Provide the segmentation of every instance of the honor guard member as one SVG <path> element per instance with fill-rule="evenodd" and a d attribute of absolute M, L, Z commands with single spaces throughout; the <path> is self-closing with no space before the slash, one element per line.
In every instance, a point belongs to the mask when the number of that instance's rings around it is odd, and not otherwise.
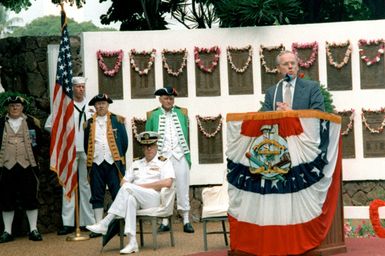
<path fill-rule="evenodd" d="M 15 209 L 21 207 L 26 210 L 26 214 L 28 219 L 30 228 L 29 239 L 33 241 L 41 241 L 42 237 L 37 229 L 38 207 L 38 189 L 39 181 L 37 176 L 39 171 L 38 166 L 37 157 L 40 135 L 40 125 L 38 120 L 23 113 L 23 109 L 27 102 L 22 96 L 11 96 L 6 98 L 3 104 L 7 109 L 7 114 L 0 118 L 0 172 L 0 202 L 4 226 L 4 231 L 0 238 L 0 243 L 10 242 L 14 240 L 12 233 L 12 225 L 14 217 Z"/>
<path fill-rule="evenodd" d="M 126 165 L 125 157 L 128 145 L 128 138 L 125 126 L 125 119 L 121 116 L 108 112 L 109 104 L 113 103 L 112 99 L 106 94 L 98 94 L 90 100 L 89 105 L 95 107 L 96 113 L 87 122 L 84 135 L 84 145 L 87 156 L 87 167 L 89 171 L 90 184 L 91 188 L 91 197 L 90 202 L 94 210 L 96 223 L 100 222 L 103 217 L 105 190 L 107 184 L 113 200 L 115 199 L 120 187 L 120 180 L 125 175 Z M 89 235 L 94 238 L 95 234 L 92 233 Z"/>
<path fill-rule="evenodd" d="M 121 183 L 121 187 L 114 201 L 108 211 L 108 215 L 102 220 L 95 225 L 87 226 L 87 229 L 95 233 L 106 234 L 110 223 L 117 217 L 125 218 L 125 225 L 124 232 L 129 239 L 128 245 L 119 252 L 123 254 L 138 252 L 138 245 L 136 239 L 136 213 L 137 209 L 146 209 L 160 206 L 160 190 L 164 187 L 171 187 L 175 176 L 174 170 L 171 162 L 165 158 L 158 155 L 157 150 L 158 133 L 145 131 L 138 135 L 138 140 L 142 147 L 144 158 L 134 161 L 131 167 L 127 172 Z"/>
<path fill-rule="evenodd" d="M 184 225 L 184 232 L 193 234 L 194 230 L 189 220 L 189 212 L 190 208 L 189 195 L 189 190 L 190 180 L 189 171 L 191 164 L 190 152 L 188 142 L 188 122 L 187 109 L 174 106 L 175 96 L 177 96 L 177 92 L 174 88 L 167 86 L 167 87 L 156 90 L 154 94 L 159 97 L 159 101 L 162 106 L 147 113 L 147 119 L 145 129 L 148 131 L 154 131 L 158 132 L 160 137 L 158 141 L 158 150 L 159 154 L 170 159 L 174 167 L 176 178 L 176 188 L 177 192 L 176 196 L 177 200 L 177 209 L 181 211 Z M 169 230 L 168 219 L 163 219 L 163 221 L 159 228 L 159 232 L 167 231 Z"/>
<path fill-rule="evenodd" d="M 79 76 L 72 78 L 73 89 L 75 132 L 76 154 L 75 160 L 79 174 L 78 179 L 79 207 L 79 225 L 84 227 L 95 223 L 95 219 L 91 204 L 90 205 L 91 192 L 87 174 L 86 156 L 84 148 L 84 123 L 92 116 L 93 112 L 87 105 L 87 100 L 85 97 L 85 87 L 87 79 Z M 63 225 L 57 232 L 58 235 L 65 235 L 75 231 L 75 197 L 73 193 L 70 200 L 66 197 L 65 190 L 63 187 L 62 210 L 62 219 Z M 45 125 L 45 129 L 50 132 L 52 128 L 52 113 L 48 118 Z"/>

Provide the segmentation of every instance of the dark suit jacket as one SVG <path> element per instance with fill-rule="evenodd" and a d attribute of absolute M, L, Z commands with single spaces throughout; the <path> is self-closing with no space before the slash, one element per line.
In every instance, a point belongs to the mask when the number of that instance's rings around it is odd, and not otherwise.
<path fill-rule="evenodd" d="M 319 83 L 309 80 L 304 80 L 297 77 L 293 99 L 292 109 L 294 110 L 313 109 L 323 111 L 325 111 L 324 100 L 320 87 Z M 278 86 L 278 89 L 276 85 L 269 88 L 266 92 L 265 96 L 265 100 L 261 110 L 264 111 L 272 111 L 277 108 L 273 106 L 278 102 L 283 102 L 282 89 L 282 82 Z M 276 92 L 276 97 L 274 101 L 274 95 Z"/>

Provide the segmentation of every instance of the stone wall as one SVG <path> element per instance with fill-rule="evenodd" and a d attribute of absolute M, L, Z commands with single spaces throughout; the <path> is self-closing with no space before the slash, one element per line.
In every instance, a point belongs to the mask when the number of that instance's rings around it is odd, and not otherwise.
<path fill-rule="evenodd" d="M 31 103 L 35 116 L 41 121 L 41 125 L 44 126 L 45 121 L 50 112 L 47 56 L 47 44 L 60 44 L 60 37 L 23 37 L 19 38 L 6 38 L 0 40 L 0 66 L 2 67 L 0 72 L 1 84 L 6 91 L 13 91 L 32 96 L 33 100 Z M 44 131 L 41 143 L 41 152 L 39 161 L 40 165 L 40 173 L 38 174 L 40 182 L 39 201 L 40 205 L 39 212 L 38 227 L 40 231 L 44 233 L 54 231 L 61 225 L 61 195 L 62 191 L 61 187 L 58 183 L 56 173 L 49 170 L 49 148 L 50 138 L 49 133 Z M 23 211 L 17 210 L 15 213 L 15 219 L 13 223 L 13 233 L 17 235 L 23 235 L 29 231 L 28 225 L 28 221 Z M 81 71 L 80 48 L 80 39 L 72 36 L 71 41 L 74 70 L 74 75 L 78 75 Z M 3 228 L 2 218 L 0 221 L 0 230 L 4 229 Z"/>
<path fill-rule="evenodd" d="M 6 91 L 17 91 L 32 96 L 34 100 L 32 104 L 36 110 L 36 117 L 39 118 L 43 126 L 50 110 L 49 101 L 47 58 L 47 44 L 59 44 L 60 37 L 23 37 L 21 38 L 8 38 L 0 40 L 0 66 L 2 66 L 0 76 L 2 85 Z M 39 174 L 40 182 L 40 190 L 39 199 L 40 205 L 38 227 L 43 233 L 54 232 L 61 224 L 61 196 L 62 190 L 57 180 L 56 174 L 49 170 L 49 134 L 45 132 L 42 144 L 42 150 L 39 161 L 41 169 Z M 376 198 L 384 198 L 385 183 L 381 181 L 350 181 L 343 184 L 343 193 L 344 205 L 368 205 L 370 201 Z M 202 205 L 201 194 L 203 186 L 197 186 L 190 189 L 191 207 L 191 219 L 194 223 L 200 220 Z M 80 49 L 80 39 L 72 36 L 71 41 L 74 70 L 74 75 L 80 75 L 82 62 L 79 55 Z M 13 227 L 15 235 L 24 235 L 28 230 L 28 222 L 23 211 L 17 210 Z M 2 218 L 0 219 L 0 232 L 3 228 Z M 181 221 L 180 217 L 176 217 L 177 222 Z M 106 206 L 111 201 L 107 198 Z"/>

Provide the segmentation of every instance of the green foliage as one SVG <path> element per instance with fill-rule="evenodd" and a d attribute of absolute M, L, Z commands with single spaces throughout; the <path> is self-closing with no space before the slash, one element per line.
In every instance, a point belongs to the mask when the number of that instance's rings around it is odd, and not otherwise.
<path fill-rule="evenodd" d="M 212 1 L 215 7 L 216 14 L 220 20 L 220 27 L 233 27 L 254 26 L 287 24 L 291 23 L 291 19 L 297 19 L 302 13 L 300 0 L 219 0 L 215 1 Z"/>
<path fill-rule="evenodd" d="M 6 37 L 15 30 L 18 26 L 13 25 L 17 22 L 21 21 L 21 19 L 17 18 L 8 19 L 8 13 L 6 9 L 3 5 L 0 4 L 0 38 L 2 38 Z"/>
<path fill-rule="evenodd" d="M 34 20 L 30 23 L 23 27 L 18 28 L 14 30 L 15 31 L 11 34 L 13 37 L 30 36 L 53 36 L 61 34 L 61 20 L 60 16 L 49 15 L 51 16 L 45 16 Z M 115 29 L 99 28 L 91 22 L 87 22 L 77 23 L 72 18 L 67 18 L 68 30 L 70 35 L 76 35 L 82 32 L 95 31 L 110 31 Z"/>
<path fill-rule="evenodd" d="M 320 84 L 320 88 L 324 98 L 325 112 L 329 113 L 333 113 L 335 109 L 335 106 L 331 103 L 333 103 L 332 94 L 327 89 L 324 85 Z"/>
<path fill-rule="evenodd" d="M 34 116 L 36 116 L 37 110 L 34 103 L 34 98 L 31 96 L 30 96 L 16 92 L 6 91 L 7 92 L 0 93 L 0 116 L 4 116 L 7 112 L 7 110 L 3 105 L 4 102 L 6 98 L 7 98 L 10 96 L 20 96 L 27 100 L 28 104 L 25 106 L 24 107 L 24 113 L 27 114 Z"/>

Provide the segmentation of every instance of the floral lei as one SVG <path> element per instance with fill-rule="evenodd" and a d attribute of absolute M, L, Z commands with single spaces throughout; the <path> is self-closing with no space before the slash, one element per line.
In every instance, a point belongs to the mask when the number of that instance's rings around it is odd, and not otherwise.
<path fill-rule="evenodd" d="M 385 238 L 385 228 L 381 225 L 378 208 L 382 206 L 385 206 L 385 201 L 383 201 L 379 199 L 375 199 L 370 203 L 369 210 L 369 214 L 371 223 L 375 232 L 377 236 L 381 238 Z"/>
<path fill-rule="evenodd" d="M 383 108 L 379 109 L 381 110 L 375 111 L 374 111 L 362 109 L 362 113 L 361 115 L 362 121 L 365 126 L 370 132 L 371 133 L 382 133 L 384 129 L 385 125 L 385 117 L 383 120 L 379 128 L 378 129 L 372 128 L 371 128 L 367 122 L 366 118 L 365 117 L 365 113 L 383 113 L 381 114 L 385 113 L 385 109 Z"/>
<path fill-rule="evenodd" d="M 138 136 L 137 125 L 136 127 L 136 122 L 144 122 L 142 123 L 146 122 L 146 119 L 142 119 L 133 117 L 131 120 L 131 122 L 133 134 L 137 141 L 139 142 Z"/>
<path fill-rule="evenodd" d="M 214 117 L 202 117 L 198 115 L 196 115 L 196 118 L 199 129 L 205 136 L 205 137 L 210 138 L 215 136 L 221 129 L 223 119 L 220 113 L 218 116 Z M 204 129 L 202 125 L 201 120 L 208 121 L 214 121 L 218 119 L 219 117 L 220 119 L 220 120 L 217 127 L 215 131 L 211 133 L 209 133 Z"/>
<path fill-rule="evenodd" d="M 349 112 L 351 112 L 351 114 L 349 118 L 349 123 L 347 124 L 347 128 L 343 131 L 341 133 L 342 136 L 347 136 L 352 128 L 353 128 L 354 119 L 355 111 L 356 110 L 352 109 L 349 111 L 345 111 L 347 110 L 342 111 L 338 111 L 337 114 L 342 115 L 344 115 L 348 113 Z"/>
<path fill-rule="evenodd" d="M 340 69 L 348 63 L 352 52 L 352 46 L 349 40 L 346 41 L 348 42 L 339 44 L 332 42 L 334 43 L 330 43 L 326 41 L 326 51 L 328 58 L 329 64 L 333 66 L 338 69 Z M 338 47 L 342 48 L 347 46 L 349 46 L 348 47 L 344 55 L 342 62 L 338 63 L 335 61 L 330 50 L 331 47 L 335 48 Z"/>
<path fill-rule="evenodd" d="M 186 66 L 187 62 L 187 52 L 186 48 L 184 49 L 171 51 L 164 49 L 161 54 L 163 63 L 164 63 L 164 67 L 169 75 L 175 76 L 176 77 L 180 75 L 183 71 L 183 70 Z M 180 53 L 184 53 L 181 65 L 177 70 L 177 71 L 172 70 L 172 68 L 168 65 L 167 60 L 167 59 L 165 56 L 166 53 L 176 54 Z"/>
<path fill-rule="evenodd" d="M 249 66 L 251 62 L 252 58 L 252 49 L 251 45 L 248 45 L 248 46 L 241 48 L 227 47 L 227 54 L 228 60 L 230 64 L 232 69 L 238 73 L 244 73 Z M 231 51 L 245 51 L 248 50 L 248 57 L 245 63 L 242 68 L 237 68 L 235 64 L 233 62 L 231 54 Z"/>
<path fill-rule="evenodd" d="M 194 47 L 194 55 L 195 61 L 198 67 L 203 71 L 207 73 L 212 73 L 218 64 L 220 55 L 220 48 L 218 46 L 214 46 L 210 48 L 202 48 Z M 213 53 L 214 51 L 215 55 L 213 60 L 209 66 L 210 67 L 206 67 L 203 62 L 200 58 L 200 53 L 212 53 Z"/>
<path fill-rule="evenodd" d="M 318 52 L 318 44 L 316 41 L 312 43 L 299 44 L 301 43 L 292 43 L 292 50 L 295 55 L 297 55 L 300 68 L 301 67 L 308 68 L 313 65 L 316 59 Z M 301 60 L 298 56 L 298 49 L 310 49 L 311 47 L 312 51 L 309 60 L 305 61 Z"/>
<path fill-rule="evenodd" d="M 283 44 L 278 45 L 280 46 L 266 47 L 262 46 L 264 45 L 260 45 L 260 56 L 261 64 L 264 68 L 266 73 L 278 73 L 278 69 L 276 67 L 271 69 L 267 66 L 265 58 L 263 52 L 265 50 L 270 51 L 274 50 L 281 49 L 280 52 L 284 51 L 285 50 L 285 46 L 284 48 Z"/>
<path fill-rule="evenodd" d="M 104 51 L 98 50 L 97 53 L 98 64 L 101 69 L 106 76 L 114 77 L 119 71 L 122 64 L 123 54 L 123 50 L 113 51 Z M 103 56 L 106 57 L 110 57 L 117 56 L 117 60 L 113 68 L 114 69 L 108 69 L 108 68 L 104 62 L 104 60 Z"/>
<path fill-rule="evenodd" d="M 149 72 L 150 71 L 155 59 L 156 50 L 154 49 L 153 49 L 150 51 L 144 51 L 138 52 L 134 49 L 132 49 L 129 54 L 130 60 L 131 65 L 134 70 L 140 74 L 138 75 L 147 75 Z M 134 57 L 134 55 L 150 55 L 149 62 L 148 60 L 147 67 L 142 70 L 137 66 Z"/>
<path fill-rule="evenodd" d="M 361 59 L 365 62 L 367 66 L 371 66 L 373 64 L 378 63 L 381 59 L 381 55 L 385 54 L 384 53 L 384 41 L 383 39 L 371 40 L 367 41 L 363 39 L 360 39 L 358 43 L 359 49 L 359 53 L 361 57 Z M 376 56 L 372 59 L 368 59 L 370 58 L 365 55 L 365 52 L 362 46 L 370 45 L 374 45 L 372 44 L 376 45 L 380 44 L 380 48 L 378 50 Z"/>

